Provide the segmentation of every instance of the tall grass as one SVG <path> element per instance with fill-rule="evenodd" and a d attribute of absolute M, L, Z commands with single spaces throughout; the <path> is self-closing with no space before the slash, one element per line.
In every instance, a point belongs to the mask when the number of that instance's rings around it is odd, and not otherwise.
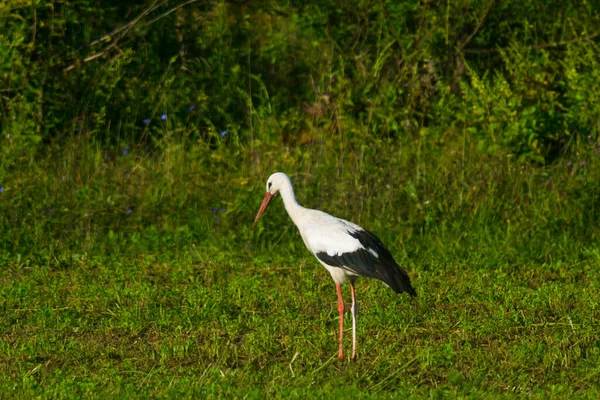
<path fill-rule="evenodd" d="M 510 154 L 481 152 L 468 134 L 441 143 L 419 138 L 406 144 L 388 139 L 375 139 L 369 145 L 345 143 L 320 131 L 321 138 L 296 147 L 271 145 L 257 140 L 252 148 L 236 145 L 226 136 L 214 146 L 175 136 L 165 139 L 158 150 L 126 143 L 107 147 L 81 137 L 71 139 L 64 145 L 49 148 L 46 152 L 16 159 L 7 167 L 1 197 L 4 250 L 9 258 L 53 253 L 54 249 L 75 249 L 79 252 L 91 253 L 104 251 L 112 239 L 117 251 L 136 248 L 131 241 L 150 240 L 162 229 L 179 238 L 173 245 L 179 246 L 191 240 L 199 243 L 221 241 L 224 246 L 248 244 L 267 246 L 273 241 L 295 241 L 296 237 L 282 210 L 276 210 L 254 233 L 249 228 L 265 178 L 274 171 L 281 170 L 291 174 L 300 201 L 308 207 L 319 208 L 356 221 L 377 231 L 397 245 L 428 240 L 427 246 L 439 253 L 479 246 L 482 242 L 495 246 L 523 247 L 516 257 L 538 261 L 553 257 L 583 257 L 585 249 L 596 244 L 598 216 L 598 143 L 592 138 L 573 143 L 569 156 L 550 166 L 541 167 L 520 161 Z M 567 248 L 555 248 L 558 238 L 562 238 Z"/>

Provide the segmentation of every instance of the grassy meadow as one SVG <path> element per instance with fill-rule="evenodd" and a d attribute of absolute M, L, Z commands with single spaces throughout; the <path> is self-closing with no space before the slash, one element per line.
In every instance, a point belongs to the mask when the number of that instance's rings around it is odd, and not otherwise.
<path fill-rule="evenodd" d="M 427 2 L 318 2 L 309 5 L 275 1 L 256 3 L 167 1 L 133 5 L 77 0 L 48 5 L 33 1 L 11 0 L 0 6 L 0 16 L 7 25 L 0 41 L 0 286 L 0 398 L 598 398 L 600 394 L 600 140 L 598 12 L 577 2 L 550 2 L 539 12 L 535 1 L 462 1 L 437 7 Z M 397 295 L 378 280 L 358 280 L 358 358 L 350 362 L 351 318 L 347 311 L 344 361 L 337 361 L 337 298 L 333 281 L 306 248 L 278 197 L 255 228 L 251 229 L 269 174 L 281 170 L 291 176 L 299 203 L 355 222 L 378 235 L 409 274 L 419 296 Z"/>
<path fill-rule="evenodd" d="M 142 396 L 284 397 L 398 397 L 576 396 L 592 398 L 598 396 L 599 357 L 598 325 L 600 292 L 598 230 L 585 222 L 598 211 L 583 208 L 581 201 L 598 195 L 595 179 L 600 164 L 593 155 L 583 168 L 558 166 L 549 168 L 526 167 L 507 157 L 492 160 L 469 147 L 428 149 L 429 157 L 416 157 L 414 152 L 383 141 L 361 153 L 341 154 L 325 146 L 309 146 L 291 151 L 233 151 L 224 146 L 211 150 L 195 145 L 182 152 L 183 143 L 173 142 L 158 157 L 134 150 L 112 155 L 95 146 L 73 142 L 40 160 L 23 159 L 0 195 L 5 243 L 1 285 L 3 338 L 0 348 L 2 392 L 31 397 L 91 396 L 132 397 Z M 278 198 L 254 231 L 250 226 L 262 196 L 264 180 L 275 169 L 290 172 L 301 202 L 356 221 L 377 232 L 411 275 L 419 297 L 398 296 L 378 281 L 359 281 L 358 361 L 337 362 L 337 310 L 333 280 L 307 251 Z M 588 183 L 591 193 L 577 191 Z"/>

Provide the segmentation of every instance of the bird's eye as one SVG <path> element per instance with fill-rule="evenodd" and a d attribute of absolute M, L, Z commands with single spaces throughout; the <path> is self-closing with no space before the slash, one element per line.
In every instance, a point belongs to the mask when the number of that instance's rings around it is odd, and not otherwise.
<path fill-rule="evenodd" d="M 271 181 L 270 183 L 269 181 L 267 186 L 269 191 L 270 191 L 272 185 Z"/>

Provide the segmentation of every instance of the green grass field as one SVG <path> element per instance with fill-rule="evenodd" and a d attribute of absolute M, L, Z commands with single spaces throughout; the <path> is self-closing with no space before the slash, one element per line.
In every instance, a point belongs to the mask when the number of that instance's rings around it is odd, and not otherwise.
<path fill-rule="evenodd" d="M 567 167 L 564 161 L 546 169 L 476 152 L 468 142 L 429 149 L 427 159 L 394 143 L 376 143 L 365 151 L 323 156 L 331 148 L 311 145 L 286 152 L 284 148 L 257 148 L 263 159 L 242 148 L 232 152 L 226 145 L 212 149 L 201 145 L 172 142 L 158 155 L 132 149 L 128 154 L 111 154 L 99 146 L 75 140 L 40 157 L 22 157 L 11 166 L 15 172 L 2 183 L 3 269 L 0 288 L 2 310 L 0 352 L 0 392 L 18 397 L 220 397 L 239 398 L 288 397 L 471 397 L 598 398 L 600 371 L 598 243 L 597 211 L 585 205 L 598 203 L 596 144 L 583 143 L 577 152 L 588 161 L 585 166 Z M 376 280 L 359 280 L 358 361 L 337 361 L 337 299 L 330 275 L 310 256 L 278 198 L 255 229 L 250 228 L 264 191 L 264 180 L 274 170 L 286 170 L 293 178 L 300 203 L 356 221 L 379 235 L 410 274 L 419 297 L 399 296 Z M 349 330 L 345 348 L 350 349 Z"/>

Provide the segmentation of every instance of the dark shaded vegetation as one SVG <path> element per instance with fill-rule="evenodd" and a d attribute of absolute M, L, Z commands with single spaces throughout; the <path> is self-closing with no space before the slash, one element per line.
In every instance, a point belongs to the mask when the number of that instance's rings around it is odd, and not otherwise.
<path fill-rule="evenodd" d="M 159 121 L 163 112 L 176 119 L 179 133 L 207 141 L 226 128 L 245 144 L 257 138 L 296 143 L 318 139 L 319 133 L 343 132 L 344 138 L 392 137 L 405 142 L 424 132 L 434 141 L 466 131 L 488 149 L 501 149 L 538 162 L 560 156 L 574 135 L 585 137 L 597 130 L 598 112 L 598 12 L 591 2 L 475 1 L 441 2 L 279 2 L 273 1 L 220 3 L 156 1 L 148 4 L 83 1 L 40 3 L 28 1 L 12 1 L 0 11 L 5 24 L 2 71 L 2 131 L 11 132 L 14 142 L 52 140 L 71 134 L 86 134 L 112 142 L 121 136 L 143 141 L 164 136 Z"/>

